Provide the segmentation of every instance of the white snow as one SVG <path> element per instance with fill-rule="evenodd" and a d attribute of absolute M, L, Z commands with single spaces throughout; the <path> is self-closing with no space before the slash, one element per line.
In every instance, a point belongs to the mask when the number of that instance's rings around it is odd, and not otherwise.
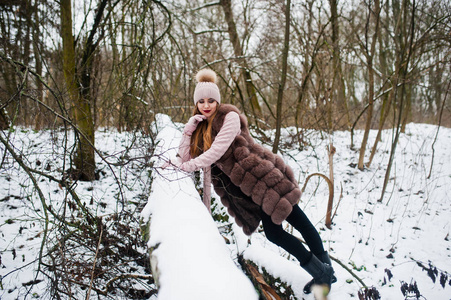
<path fill-rule="evenodd" d="M 392 130 L 384 130 L 377 154 L 370 168 L 361 171 L 351 165 L 357 163 L 359 150 L 350 150 L 350 132 L 335 132 L 331 138 L 337 151 L 334 157 L 335 190 L 334 209 L 336 213 L 331 231 L 324 226 L 328 192 L 325 182 L 317 177 L 311 179 L 302 197 L 300 205 L 320 232 L 325 247 L 333 257 L 349 268 L 369 287 L 375 287 L 380 293 L 382 299 L 405 299 L 400 289 L 402 282 L 416 283 L 423 299 L 451 299 L 450 276 L 443 288 L 440 283 L 440 274 L 451 274 L 450 244 L 451 210 L 451 129 L 440 127 L 432 161 L 432 145 L 438 126 L 419 124 L 409 124 L 406 133 L 401 134 L 385 197 L 379 202 L 391 145 Z M 237 255 L 241 254 L 291 286 L 297 298 L 311 300 L 313 296 L 303 294 L 302 288 L 310 278 L 295 259 L 266 239 L 260 230 L 249 238 L 233 223 L 232 233 L 226 236 L 231 242 L 226 244 L 220 227 L 223 223 L 214 222 L 201 202 L 190 175 L 170 168 L 159 169 L 165 158 L 173 157 L 180 137 L 181 124 L 173 124 L 167 116 L 160 115 L 154 130 L 158 130 L 159 148 L 154 159 L 156 167 L 152 174 L 154 179 L 148 204 L 140 214 L 145 218 L 150 218 L 151 246 L 158 246 L 154 253 L 158 260 L 161 290 L 154 299 L 212 299 L 205 295 L 213 291 L 217 295 L 229 295 L 227 299 L 252 299 L 253 291 L 236 262 Z M 0 245 L 2 285 L 0 299 L 22 299 L 24 294 L 22 283 L 32 280 L 37 266 L 33 261 L 39 251 L 42 229 L 40 204 L 36 195 L 30 193 L 30 182 L 23 173 L 11 164 L 12 158 L 7 155 L 0 174 Z M 302 151 L 292 150 L 284 152 L 284 159 L 292 167 L 302 186 L 306 177 L 314 172 L 329 173 L 326 147 L 328 143 L 318 132 L 312 131 L 307 133 L 311 145 Z M 35 145 L 50 144 L 48 139 L 57 138 L 49 133 L 17 129 L 12 135 L 16 149 L 27 152 L 25 157 L 34 165 L 38 156 L 44 167 L 47 162 L 60 168 L 56 149 L 49 148 L 45 153 L 34 153 Z M 338 282 L 331 287 L 330 299 L 358 299 L 357 293 L 363 286 L 346 270 L 333 260 Z M 115 207 L 117 198 L 112 196 L 113 179 L 107 176 L 101 180 L 92 184 L 80 183 L 79 190 L 83 190 L 85 197 L 93 197 Z M 96 143 L 103 152 L 114 155 L 128 144 L 127 134 L 113 131 L 101 131 L 96 134 Z M 137 180 L 139 174 L 129 174 L 122 170 L 120 176 L 134 182 L 129 189 L 124 189 L 125 197 L 129 200 L 146 188 L 146 180 Z M 47 181 L 39 181 L 45 193 L 56 203 L 63 193 L 56 185 Z M 438 276 L 435 283 L 417 262 L 436 267 Z M 33 292 L 45 300 L 46 281 L 35 286 Z M 360 145 L 363 132 L 356 130 L 354 140 L 356 147 Z M 98 207 L 99 215 L 108 213 L 112 208 Z M 216 206 L 221 207 L 217 195 L 213 192 Z M 373 142 L 377 132 L 372 131 L 369 140 Z M 0 144 L 2 158 L 6 149 Z M 386 269 L 394 276 L 389 280 Z M 427 178 L 432 164 L 432 176 Z"/>

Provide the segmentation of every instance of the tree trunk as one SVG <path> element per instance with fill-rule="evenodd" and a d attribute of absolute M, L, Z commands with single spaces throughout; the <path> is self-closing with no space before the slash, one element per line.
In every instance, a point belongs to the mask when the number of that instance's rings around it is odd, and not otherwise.
<path fill-rule="evenodd" d="M 378 132 L 373 144 L 368 162 L 366 164 L 367 169 L 370 167 L 376 153 L 378 144 L 381 139 L 381 134 L 387 118 L 389 114 L 394 95 L 394 90 L 393 88 L 388 92 L 385 90 L 390 88 L 389 79 L 389 74 L 388 61 L 387 55 L 389 43 L 385 40 L 384 44 L 384 39 L 388 39 L 388 34 L 385 34 L 383 39 L 382 33 L 382 29 L 378 31 L 379 50 L 380 70 L 381 74 L 382 88 L 383 96 L 382 105 L 379 122 Z M 386 6 L 387 13 L 389 8 L 387 1 Z"/>
<path fill-rule="evenodd" d="M 7 25 L 8 25 L 6 18 L 0 18 L 0 32 L 2 37 L 0 40 L 1 45 L 4 55 L 7 57 L 15 58 L 16 56 L 14 53 L 13 48 L 9 40 L 13 40 Z M 15 94 L 17 89 L 18 83 L 14 74 L 14 70 L 11 66 L 7 65 L 0 69 L 1 74 L 3 78 L 3 87 L 6 91 L 7 95 L 11 96 Z M 3 105 L 7 100 L 2 98 L 4 97 L 0 97 L 0 105 Z M 6 115 L 6 111 L 2 111 Z"/>
<path fill-rule="evenodd" d="M 256 117 L 261 114 L 261 108 L 259 104 L 257 99 L 256 90 L 254 86 L 249 68 L 243 52 L 233 15 L 232 8 L 231 0 L 221 0 L 220 4 L 223 9 L 225 17 L 226 22 L 228 27 L 228 32 L 234 51 L 236 57 L 240 63 L 242 68 L 241 74 L 242 74 L 244 80 L 244 84 L 246 88 L 247 95 L 247 99 L 250 104 L 253 111 L 254 116 Z"/>
<path fill-rule="evenodd" d="M 411 58 L 413 45 L 415 22 L 415 12 L 416 6 L 415 1 L 413 2 L 409 28 L 407 29 L 408 8 L 407 0 L 404 0 L 400 14 L 402 20 L 403 20 L 400 26 L 399 43 L 397 50 L 397 67 L 399 71 L 399 75 L 394 81 L 394 89 L 401 83 L 400 94 L 400 100 L 398 108 L 398 112 L 395 129 L 395 134 L 393 139 L 386 171 L 382 188 L 381 196 L 378 202 L 382 202 L 390 176 L 392 166 L 397 145 L 401 131 L 403 119 L 406 93 L 406 84 L 408 73 L 408 68 Z M 395 91 L 395 102 L 396 104 L 397 93 Z"/>
<path fill-rule="evenodd" d="M 276 130 L 274 143 L 272 149 L 273 153 L 278 153 L 278 147 L 280 139 L 280 135 L 282 119 L 282 109 L 283 95 L 286 81 L 288 65 L 287 61 L 288 59 L 289 46 L 290 26 L 290 14 L 291 0 L 287 0 L 285 11 L 285 29 L 284 46 L 282 56 L 282 67 L 281 78 L 279 83 L 278 92 L 277 102 L 276 121 Z"/>
<path fill-rule="evenodd" d="M 368 76 L 368 83 L 369 87 L 368 94 L 368 107 L 367 116 L 364 135 L 361 146 L 359 154 L 358 169 L 363 170 L 364 168 L 364 160 L 366 148 L 368 140 L 369 132 L 371 128 L 372 119 L 373 115 L 374 93 L 374 72 L 373 63 L 374 59 L 376 42 L 379 29 L 379 25 L 380 7 L 379 0 L 376 0 L 375 3 L 374 14 L 375 31 L 372 37 L 371 47 L 366 53 L 367 58 Z M 372 11 L 370 6 L 369 9 L 369 18 L 371 18 Z M 368 24 L 370 23 L 368 20 Z"/>
<path fill-rule="evenodd" d="M 42 61 L 40 52 L 39 48 L 40 42 L 40 29 L 38 8 L 39 2 L 36 0 L 33 8 L 33 12 L 35 20 L 35 24 L 32 29 L 33 49 L 36 67 L 36 73 L 42 78 Z M 41 129 L 44 125 L 44 118 L 40 110 L 40 106 L 34 102 L 36 109 L 34 124 L 37 130 Z M 43 85 L 42 81 L 36 78 L 35 82 L 36 86 L 37 94 L 38 92 L 37 98 L 39 101 L 44 102 Z"/>
<path fill-rule="evenodd" d="M 326 223 L 325 223 L 327 228 L 331 229 L 332 219 L 333 198 L 334 192 L 333 194 L 334 188 L 334 170 L 333 157 L 336 152 L 336 148 L 331 141 L 328 147 L 329 168 L 329 176 L 330 184 L 329 189 L 333 190 L 332 191 L 332 197 L 329 197 L 329 198 L 326 215 Z"/>
<path fill-rule="evenodd" d="M 24 48 L 23 49 L 23 59 L 24 65 L 29 66 L 30 60 L 31 36 L 32 20 L 31 22 L 32 14 L 31 5 L 30 0 L 26 0 L 20 7 L 20 9 L 24 15 L 25 21 L 22 25 L 24 26 L 24 31 L 25 33 L 23 37 Z M 23 101 L 22 105 L 23 109 L 22 108 L 24 120 L 23 121 L 26 127 L 32 125 L 32 118 L 33 114 L 32 112 L 34 104 L 25 97 L 21 100 Z M 28 76 L 25 77 L 24 82 L 26 88 L 32 88 L 29 84 Z"/>
<path fill-rule="evenodd" d="M 369 159 L 367 163 L 366 162 L 366 167 L 369 168 L 370 167 L 376 153 L 377 149 L 378 142 L 381 140 L 382 130 L 389 113 L 392 102 L 392 101 L 394 94 L 392 89 L 387 97 L 384 96 L 384 99 L 382 108 L 381 113 L 381 119 L 380 117 L 378 132 L 372 147 Z"/>
<path fill-rule="evenodd" d="M 92 119 L 91 109 L 89 99 L 84 99 L 81 95 L 86 95 L 86 91 L 79 92 L 78 88 L 75 63 L 75 52 L 74 39 L 72 33 L 72 25 L 71 0 L 61 0 L 61 32 L 63 43 L 63 70 L 68 93 L 72 106 L 75 121 L 78 131 L 77 148 L 74 154 L 73 160 L 76 174 L 74 174 L 78 179 L 91 181 L 95 179 L 95 168 L 94 143 L 94 125 Z M 82 88 L 89 89 L 89 84 L 86 83 L 86 77 L 89 77 L 89 74 L 84 74 L 82 81 Z"/>
<path fill-rule="evenodd" d="M 404 97 L 405 106 L 403 112 L 401 130 L 402 133 L 405 133 L 406 127 L 409 121 L 411 120 L 412 116 L 412 85 L 407 83 L 405 83 L 405 93 Z"/>
<path fill-rule="evenodd" d="M 74 40 L 72 32 L 72 25 L 71 0 L 63 0 L 60 2 L 61 8 L 61 31 L 63 51 L 63 61 L 62 59 L 63 66 L 63 70 L 66 87 L 72 106 L 74 106 L 79 96 L 78 94 L 77 87 L 75 69 L 75 57 Z"/>
<path fill-rule="evenodd" d="M 332 56 L 333 62 L 333 82 L 332 86 L 333 92 L 332 98 L 335 99 L 336 106 L 338 109 L 338 111 L 346 116 L 346 123 L 348 130 L 351 126 L 350 118 L 346 96 L 344 78 L 342 73 L 342 69 L 340 56 L 339 33 L 338 10 L 338 0 L 329 0 L 331 9 L 332 42 L 333 50 Z"/>
<path fill-rule="evenodd" d="M 316 37 L 316 41 L 310 39 L 310 37 L 315 37 L 315 31 L 312 27 L 312 19 L 309 18 L 305 27 L 307 31 L 305 35 L 309 40 L 306 44 L 306 53 L 310 53 L 306 57 L 303 66 L 304 73 L 302 76 L 302 82 L 299 89 L 296 105 L 295 118 L 295 126 L 297 133 L 299 145 L 305 144 L 305 142 L 299 129 L 304 127 L 301 112 L 308 110 L 308 94 L 309 84 L 311 84 L 314 71 L 317 61 L 317 57 L 320 53 L 324 44 L 323 43 L 323 36 L 326 26 L 323 26 L 320 31 L 320 34 Z M 301 31 L 297 26 L 293 26 L 294 31 L 296 32 L 300 39 L 304 36 L 303 32 L 304 28 Z M 308 13 L 313 15 L 314 5 L 313 1 L 307 3 L 308 5 Z M 309 46 L 313 44 L 313 48 Z"/>

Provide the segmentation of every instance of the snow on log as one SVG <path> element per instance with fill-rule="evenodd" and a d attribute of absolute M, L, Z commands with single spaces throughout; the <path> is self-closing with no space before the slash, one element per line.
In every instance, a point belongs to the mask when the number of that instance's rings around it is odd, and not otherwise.
<path fill-rule="evenodd" d="M 148 224 L 147 232 L 148 236 L 148 247 L 151 253 L 151 265 L 153 274 L 158 287 L 158 300 L 165 300 L 182 299 L 187 300 L 194 299 L 198 300 L 207 299 L 241 299 L 245 300 L 258 299 L 257 294 L 251 282 L 237 266 L 232 259 L 231 255 L 212 218 L 201 200 L 190 175 L 172 168 L 159 169 L 163 162 L 162 157 L 175 157 L 181 133 L 167 116 L 158 115 L 155 126 L 158 126 L 158 154 L 160 159 L 155 162 L 155 169 L 153 173 L 152 190 L 147 204 L 141 214 L 143 221 Z"/>

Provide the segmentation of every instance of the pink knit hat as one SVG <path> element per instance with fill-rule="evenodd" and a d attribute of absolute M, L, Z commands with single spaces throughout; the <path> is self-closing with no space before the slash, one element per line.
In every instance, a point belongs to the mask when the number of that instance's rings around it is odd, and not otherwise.
<path fill-rule="evenodd" d="M 197 84 L 194 93 L 194 104 L 196 105 L 200 99 L 211 98 L 215 100 L 219 103 L 221 102 L 221 98 L 218 86 L 216 84 L 216 79 L 217 75 L 213 70 L 209 69 L 203 69 L 198 72 L 196 76 Z"/>

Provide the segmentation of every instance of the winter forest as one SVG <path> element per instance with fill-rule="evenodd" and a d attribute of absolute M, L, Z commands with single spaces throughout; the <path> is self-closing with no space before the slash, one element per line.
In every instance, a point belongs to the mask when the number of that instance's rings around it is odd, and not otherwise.
<path fill-rule="evenodd" d="M 194 0 L 190 1 L 154 0 L 1 0 L 0 11 L 0 299 L 307 299 L 315 299 L 301 290 L 310 279 L 293 256 L 266 240 L 262 229 L 246 237 L 212 191 L 212 215 L 202 205 L 202 172 L 188 173 L 160 167 L 176 153 L 183 126 L 192 115 L 196 72 L 207 67 L 217 72 L 222 102 L 236 105 L 247 118 L 252 137 L 291 166 L 303 192 L 299 204 L 315 225 L 330 256 L 338 279 L 327 299 L 451 299 L 451 96 L 451 2 L 442 0 L 302 0 Z"/>

